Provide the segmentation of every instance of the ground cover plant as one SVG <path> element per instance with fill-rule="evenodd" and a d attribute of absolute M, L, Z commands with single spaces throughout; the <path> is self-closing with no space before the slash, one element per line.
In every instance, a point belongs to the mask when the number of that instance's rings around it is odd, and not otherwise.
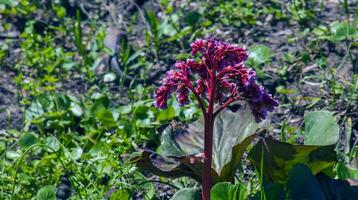
<path fill-rule="evenodd" d="M 178 1 L 166 0 L 77 0 L 0 0 L 0 199 L 174 199 L 210 199 L 214 200 L 245 199 L 358 199 L 358 191 L 358 136 L 358 2 L 353 0 L 289 0 Z"/>

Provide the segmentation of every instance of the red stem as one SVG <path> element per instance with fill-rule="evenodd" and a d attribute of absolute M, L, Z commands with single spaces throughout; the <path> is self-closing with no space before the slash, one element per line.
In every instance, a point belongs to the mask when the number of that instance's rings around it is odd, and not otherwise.
<path fill-rule="evenodd" d="M 204 165 L 202 177 L 203 182 L 202 183 L 203 190 L 202 193 L 202 199 L 205 200 L 210 200 L 210 192 L 212 180 L 211 171 L 212 153 L 212 149 L 214 121 L 214 116 L 211 114 L 205 118 L 204 137 Z"/>
<path fill-rule="evenodd" d="M 205 200 L 210 200 L 210 192 L 212 180 L 211 171 L 212 153 L 213 133 L 215 117 L 214 114 L 214 107 L 216 87 L 216 81 L 215 72 L 214 70 L 210 73 L 211 75 L 211 87 L 208 88 L 209 101 L 208 104 L 208 109 L 204 119 L 205 120 L 204 135 L 204 165 L 202 177 L 203 182 L 202 185 L 203 189 L 202 194 L 202 199 Z"/>
<path fill-rule="evenodd" d="M 224 109 L 229 105 L 234 102 L 239 100 L 241 98 L 239 97 L 232 97 L 230 98 L 220 107 L 219 108 L 216 112 L 215 110 L 214 117 L 215 117 Z"/>

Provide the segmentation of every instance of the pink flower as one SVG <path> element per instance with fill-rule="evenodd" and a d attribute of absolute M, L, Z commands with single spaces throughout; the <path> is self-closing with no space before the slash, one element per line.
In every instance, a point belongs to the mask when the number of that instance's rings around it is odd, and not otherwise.
<path fill-rule="evenodd" d="M 168 72 L 162 82 L 162 85 L 156 90 L 155 95 L 156 100 L 154 105 L 160 108 L 166 108 L 168 99 L 173 92 L 177 92 L 177 100 L 181 106 L 189 103 L 189 91 L 193 92 L 204 112 L 207 112 L 204 107 L 204 101 L 212 101 L 222 106 L 218 112 L 234 101 L 242 100 L 246 101 L 250 104 L 252 111 L 258 122 L 266 118 L 268 112 L 272 112 L 274 108 L 278 106 L 278 102 L 272 98 L 272 96 L 266 92 L 262 86 L 257 85 L 256 80 L 256 75 L 255 71 L 245 66 L 245 62 L 248 57 L 247 51 L 235 45 L 212 39 L 205 40 L 199 39 L 191 44 L 191 52 L 193 56 L 200 53 L 198 63 L 193 59 L 188 59 L 185 61 L 178 61 L 175 65 L 175 69 Z"/>

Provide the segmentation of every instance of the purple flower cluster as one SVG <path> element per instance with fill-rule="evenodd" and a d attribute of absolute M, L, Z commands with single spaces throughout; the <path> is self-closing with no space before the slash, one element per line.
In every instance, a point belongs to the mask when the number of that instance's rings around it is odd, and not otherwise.
<path fill-rule="evenodd" d="M 220 105 L 225 107 L 234 101 L 243 100 L 249 103 L 257 122 L 266 118 L 268 112 L 271 112 L 278 105 L 277 101 L 273 99 L 271 95 L 266 92 L 262 86 L 257 85 L 256 80 L 256 72 L 250 68 L 246 68 L 244 63 L 248 57 L 247 51 L 235 45 L 212 39 L 204 40 L 199 39 L 191 44 L 192 54 L 194 56 L 199 54 L 199 62 L 191 59 L 184 61 L 180 61 L 175 64 L 176 69 L 169 71 L 163 80 L 161 85 L 155 93 L 155 105 L 160 108 L 167 108 L 167 101 L 170 97 L 171 93 L 176 92 L 178 101 L 182 105 L 189 103 L 189 91 L 192 91 L 199 101 L 212 101 Z"/>

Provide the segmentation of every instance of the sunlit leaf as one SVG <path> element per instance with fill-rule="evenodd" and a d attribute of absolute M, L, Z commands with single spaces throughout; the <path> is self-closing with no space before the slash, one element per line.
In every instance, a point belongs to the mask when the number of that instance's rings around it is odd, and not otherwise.
<path fill-rule="evenodd" d="M 174 195 L 171 199 L 172 200 L 201 200 L 201 194 L 198 188 L 185 188 L 180 190 L 176 193 Z"/>
<path fill-rule="evenodd" d="M 168 121 L 174 118 L 175 114 L 175 111 L 173 107 L 168 107 L 168 109 L 162 110 L 160 112 L 157 118 L 157 120 L 161 123 Z"/>
<path fill-rule="evenodd" d="M 103 78 L 103 81 L 107 83 L 108 82 L 113 82 L 116 78 L 116 74 L 112 72 L 105 74 Z"/>
<path fill-rule="evenodd" d="M 235 184 L 235 185 L 229 182 L 220 182 L 222 183 L 218 183 L 212 187 L 211 192 L 211 198 L 217 200 L 245 200 L 248 198 L 248 194 L 244 185 L 240 184 L 241 183 Z"/>
<path fill-rule="evenodd" d="M 319 146 L 335 144 L 338 142 L 339 136 L 339 128 L 337 124 L 336 118 L 334 117 L 332 112 L 321 110 L 323 111 L 315 111 L 306 113 L 304 117 L 305 128 L 304 135 L 304 144 L 309 145 L 321 145 Z"/>
<path fill-rule="evenodd" d="M 119 189 L 112 193 L 112 194 L 109 199 L 110 200 L 127 200 L 131 199 L 131 192 L 127 189 L 123 188 L 121 188 Z"/>
<path fill-rule="evenodd" d="M 238 112 L 232 112 L 229 110 L 225 110 L 218 115 L 215 121 L 214 127 L 213 144 L 213 150 L 212 173 L 214 181 L 232 181 L 236 171 L 240 164 L 241 158 L 246 148 L 251 142 L 258 127 L 254 117 L 249 109 L 248 105 L 242 105 Z M 201 177 L 201 172 L 202 162 L 195 165 L 189 161 L 192 160 L 197 161 L 194 156 L 203 152 L 203 117 L 186 127 L 173 124 L 167 127 L 164 131 L 161 138 L 161 146 L 159 147 L 161 155 L 146 151 L 141 161 L 147 158 L 147 162 L 151 161 L 152 165 L 145 165 L 141 162 L 142 166 L 145 166 L 147 170 L 159 172 L 166 172 L 161 174 L 167 176 L 180 176 L 177 172 L 186 172 L 182 176 L 189 176 L 200 181 Z M 153 170 L 151 167 L 157 167 Z"/>
<path fill-rule="evenodd" d="M 251 59 L 255 62 L 260 64 L 263 63 L 267 62 L 271 57 L 271 53 L 269 48 L 266 46 L 262 45 L 259 45 L 249 48 L 249 59 Z"/>
<path fill-rule="evenodd" d="M 60 149 L 61 145 L 57 139 L 55 137 L 51 136 L 49 138 L 48 136 L 45 140 L 45 144 L 54 150 L 57 151 Z"/>
<path fill-rule="evenodd" d="M 336 159 L 335 145 L 322 146 L 304 145 L 294 145 L 287 143 L 276 141 L 270 137 L 262 140 L 257 143 L 249 153 L 249 157 L 257 169 L 260 169 L 261 163 L 263 166 L 263 172 L 264 178 L 268 181 L 280 183 L 287 181 L 291 170 L 296 164 L 301 163 L 307 165 L 311 169 L 313 174 L 316 174 L 335 163 Z"/>
<path fill-rule="evenodd" d="M 55 200 L 56 198 L 56 194 L 55 187 L 53 186 L 46 186 L 42 187 L 37 193 L 36 196 L 36 200 Z"/>
<path fill-rule="evenodd" d="M 332 34 L 329 38 L 330 40 L 334 42 L 338 42 L 352 37 L 358 37 L 358 33 L 357 28 L 355 28 L 350 24 L 347 22 L 333 22 L 330 26 Z"/>

